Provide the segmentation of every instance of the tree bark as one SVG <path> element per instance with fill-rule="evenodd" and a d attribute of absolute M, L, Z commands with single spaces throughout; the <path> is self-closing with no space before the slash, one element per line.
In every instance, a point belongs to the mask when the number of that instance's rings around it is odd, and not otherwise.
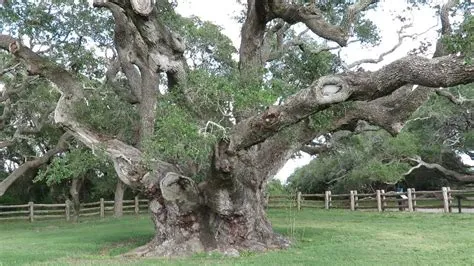
<path fill-rule="evenodd" d="M 424 161 L 418 156 L 419 157 L 414 158 L 410 158 L 410 160 L 415 162 L 419 164 L 411 168 L 408 172 L 404 174 L 405 176 L 410 174 L 413 171 L 418 168 L 423 167 L 430 169 L 435 169 L 447 176 L 456 179 L 457 181 L 464 182 L 473 182 L 474 180 L 474 175 L 461 173 L 448 169 L 441 165 L 436 163 L 428 163 Z"/>
<path fill-rule="evenodd" d="M 80 207 L 81 209 L 80 202 L 80 190 L 81 190 L 84 179 L 81 177 L 77 178 L 73 178 L 71 185 L 69 192 L 72 199 L 74 213 L 73 218 L 73 222 L 78 222 L 80 214 Z"/>
<path fill-rule="evenodd" d="M 120 180 L 117 180 L 116 189 L 115 188 L 114 199 L 114 216 L 117 217 L 122 217 L 123 215 L 123 200 L 124 194 L 126 187 L 124 183 Z"/>
<path fill-rule="evenodd" d="M 0 197 L 3 196 L 8 189 L 14 182 L 27 173 L 33 170 L 37 169 L 43 165 L 49 162 L 53 157 L 55 155 L 66 150 L 66 144 L 67 140 L 71 137 L 69 133 L 64 133 L 60 138 L 60 139 L 55 147 L 47 152 L 42 156 L 24 163 L 17 168 L 6 178 L 0 182 Z"/>
<path fill-rule="evenodd" d="M 62 94 L 55 111 L 55 120 L 91 149 L 101 149 L 113 161 L 116 172 L 123 183 L 140 189 L 150 198 L 150 208 L 156 231 L 154 239 L 148 244 L 136 250 L 130 254 L 145 256 L 179 256 L 205 251 L 218 250 L 229 255 L 236 255 L 243 250 L 259 251 L 287 247 L 289 242 L 274 232 L 264 210 L 265 199 L 263 191 L 268 179 L 278 171 L 294 152 L 317 135 L 355 126 L 360 118 L 385 124 L 395 129 L 399 128 L 392 117 L 403 118 L 425 98 L 425 92 L 419 95 L 420 101 L 407 98 L 418 94 L 410 94 L 404 85 L 419 84 L 430 87 L 449 86 L 474 82 L 474 67 L 464 64 L 462 57 L 448 56 L 432 59 L 417 57 L 406 57 L 396 61 L 375 72 L 353 72 L 322 77 L 307 88 L 292 96 L 282 106 L 271 106 L 265 111 L 240 122 L 231 130 L 229 138 L 219 141 L 214 148 L 211 167 L 205 181 L 198 184 L 187 176 L 176 166 L 160 160 L 147 161 L 140 149 L 117 140 L 94 132 L 78 122 L 71 113 L 72 106 L 84 96 L 81 80 L 61 67 L 41 57 L 9 36 L 0 35 L 0 48 L 7 50 L 26 63 L 30 73 L 41 75 L 55 84 Z M 179 90 L 186 81 L 186 65 L 183 53 L 185 47 L 180 37 L 172 33 L 159 19 L 155 8 L 149 9 L 150 0 L 125 1 L 121 0 L 95 1 L 94 5 L 110 9 L 115 19 L 115 42 L 122 71 L 127 78 L 131 89 L 130 95 L 135 95 L 140 105 L 139 112 L 141 121 L 139 148 L 143 148 L 143 143 L 153 132 L 157 94 L 156 89 L 159 73 L 166 73 L 170 82 L 170 90 Z M 316 18 L 317 10 L 304 8 L 296 10 L 282 1 L 248 0 L 249 9 L 242 33 L 241 67 L 261 67 L 265 62 L 259 57 L 267 23 L 276 16 L 289 21 L 288 12 L 298 12 L 291 23 L 304 22 L 314 31 L 323 30 L 324 20 Z M 376 1 L 358 1 L 347 10 L 345 24 L 326 28 L 339 33 L 326 37 L 344 45 L 348 36 L 348 27 L 360 12 Z M 335 119 L 325 125 L 311 125 L 312 115 L 322 111 L 331 111 Z M 397 105 L 397 101 L 407 105 L 414 102 L 409 108 Z M 351 100 L 348 111 L 343 102 Z"/>

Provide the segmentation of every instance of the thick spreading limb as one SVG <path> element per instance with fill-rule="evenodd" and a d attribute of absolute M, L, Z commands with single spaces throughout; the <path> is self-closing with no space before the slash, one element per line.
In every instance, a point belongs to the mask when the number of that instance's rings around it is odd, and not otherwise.
<path fill-rule="evenodd" d="M 0 198 L 14 182 L 25 174 L 33 169 L 36 169 L 50 161 L 52 157 L 61 152 L 65 151 L 67 148 L 67 141 L 70 137 L 69 133 L 64 133 L 61 137 L 55 147 L 47 152 L 42 156 L 32 160 L 24 163 L 17 168 L 6 178 L 0 182 Z"/>
<path fill-rule="evenodd" d="M 275 1 L 268 1 L 268 5 L 274 17 L 282 18 L 284 20 L 288 23 L 293 24 L 300 22 L 304 23 L 309 29 L 317 35 L 327 40 L 333 41 L 337 43 L 341 46 L 346 46 L 348 40 L 351 35 L 350 29 L 360 13 L 379 1 L 375 0 L 363 0 L 357 1 L 346 9 L 341 25 L 334 25 L 327 22 L 321 10 L 317 8 L 314 2 L 308 5 L 292 4 L 287 1 L 281 0 L 277 0 Z"/>
<path fill-rule="evenodd" d="M 115 168 L 121 180 L 128 185 L 133 186 L 142 187 L 145 185 L 151 188 L 169 171 L 178 172 L 176 167 L 168 163 L 156 160 L 153 167 L 157 170 L 154 175 L 148 175 L 147 180 L 142 180 L 147 171 L 143 165 L 143 157 L 141 151 L 116 139 L 114 139 L 95 133 L 78 122 L 70 112 L 74 103 L 83 99 L 84 94 L 82 84 L 76 77 L 60 66 L 38 55 L 27 47 L 21 46 L 17 40 L 9 36 L 4 35 L 0 35 L 0 48 L 7 49 L 26 63 L 29 69 L 34 70 L 34 73 L 42 76 L 54 83 L 62 94 L 56 106 L 55 113 L 55 121 L 67 129 L 76 138 L 93 150 L 102 150 L 112 159 Z"/>
<path fill-rule="evenodd" d="M 251 117 L 239 123 L 234 127 L 231 139 L 230 151 L 234 151 L 247 148 L 263 141 L 270 136 L 316 112 L 326 109 L 333 104 L 349 100 L 372 100 L 389 94 L 406 84 L 417 84 L 429 87 L 447 87 L 474 82 L 474 67 L 463 63 L 464 58 L 450 55 L 431 59 L 414 56 L 408 56 L 398 60 L 374 72 L 351 72 L 339 75 L 322 77 L 307 88 L 293 95 L 282 106 L 272 106 L 262 113 Z"/>

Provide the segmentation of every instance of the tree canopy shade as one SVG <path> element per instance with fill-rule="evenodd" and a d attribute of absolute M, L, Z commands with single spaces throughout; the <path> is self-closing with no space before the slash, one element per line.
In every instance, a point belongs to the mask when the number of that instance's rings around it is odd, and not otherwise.
<path fill-rule="evenodd" d="M 23 141 L 25 133 L 19 125 L 22 120 L 31 126 L 42 124 L 30 121 L 47 120 L 53 106 L 56 135 L 70 135 L 96 153 L 104 154 L 112 161 L 118 177 L 127 185 L 143 191 L 150 199 L 150 207 L 157 234 L 149 244 L 134 251 L 134 255 L 153 256 L 175 256 L 216 249 L 232 256 L 243 250 L 261 251 L 289 246 L 288 240 L 274 233 L 264 211 L 264 192 L 267 182 L 293 154 L 320 135 L 341 130 L 355 130 L 360 120 L 380 126 L 392 134 L 398 134 L 409 117 L 438 88 L 473 83 L 474 69 L 464 48 L 468 44 L 459 40 L 452 50 L 440 47 L 432 59 L 411 55 L 395 61 L 376 71 L 354 71 L 344 68 L 328 48 L 293 30 L 292 25 L 300 23 L 321 38 L 345 47 L 353 38 L 372 43 L 377 41 L 376 26 L 363 16 L 368 9 L 376 9 L 379 1 L 345 1 L 317 2 L 248 0 L 242 27 L 238 63 L 232 59 L 234 50 L 229 39 L 221 34 L 219 28 L 197 18 L 183 18 L 174 12 L 176 3 L 163 0 L 95 0 L 93 11 L 87 6 L 53 1 L 38 7 L 26 1 L 9 1 L 2 10 L 2 31 L 0 45 L 8 62 L 4 69 L 6 87 L 2 91 L 2 122 L 7 130 L 2 146 Z M 30 113 L 11 114 L 9 110 L 24 90 L 48 91 L 51 98 L 40 100 L 50 107 Z M 450 9 L 459 8 L 458 1 L 450 1 L 440 9 L 443 36 L 454 34 L 449 23 Z M 12 79 L 27 79 L 27 83 L 13 82 Z M 16 84 L 26 84 L 24 88 L 17 88 Z"/>

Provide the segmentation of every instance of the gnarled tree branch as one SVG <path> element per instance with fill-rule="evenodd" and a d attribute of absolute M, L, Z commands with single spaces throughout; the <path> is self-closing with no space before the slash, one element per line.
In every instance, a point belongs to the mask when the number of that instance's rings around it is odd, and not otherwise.
<path fill-rule="evenodd" d="M 64 133 L 60 138 L 58 142 L 55 147 L 47 152 L 42 156 L 32 160 L 26 162 L 21 165 L 16 169 L 6 178 L 0 182 L 0 197 L 4 195 L 7 190 L 15 181 L 21 177 L 26 173 L 33 169 L 36 169 L 50 161 L 52 157 L 58 153 L 62 152 L 67 150 L 67 144 L 68 139 L 72 136 L 68 133 Z"/>
<path fill-rule="evenodd" d="M 466 84 L 474 81 L 474 67 L 464 64 L 462 58 L 452 55 L 432 59 L 428 59 L 416 56 L 408 56 L 398 60 L 374 72 L 351 72 L 339 75 L 322 77 L 305 89 L 292 96 L 281 106 L 272 106 L 262 113 L 251 117 L 239 123 L 234 127 L 231 139 L 230 151 L 234 151 L 247 148 L 263 141 L 270 136 L 280 131 L 284 128 L 298 122 L 312 114 L 327 108 L 332 104 L 350 100 L 372 100 L 390 94 L 405 84 L 417 84 L 429 87 L 448 87 L 461 84 Z"/>
<path fill-rule="evenodd" d="M 27 47 L 21 46 L 17 40 L 9 36 L 4 35 L 0 35 L 0 48 L 11 52 L 26 63 L 29 69 L 33 69 L 35 74 L 41 75 L 54 83 L 62 94 L 56 106 L 54 118 L 56 123 L 58 123 L 70 132 L 74 137 L 93 150 L 102 150 L 110 157 L 114 164 L 114 167 L 120 179 L 128 185 L 142 188 L 144 187 L 153 191 L 156 187 L 161 179 L 169 172 L 180 172 L 175 166 L 158 160 L 154 161 L 152 165 L 153 171 L 149 172 L 144 166 L 144 159 L 141 151 L 116 139 L 111 138 L 96 133 L 90 130 L 77 121 L 71 113 L 72 106 L 83 98 L 84 93 L 81 81 L 60 66 L 38 55 Z"/>
<path fill-rule="evenodd" d="M 321 10 L 317 8 L 314 2 L 307 5 L 301 5 L 288 3 L 288 1 L 280 0 L 268 1 L 268 5 L 274 17 L 282 18 L 284 20 L 288 23 L 293 24 L 300 22 L 304 23 L 309 29 L 317 35 L 327 40 L 333 41 L 337 43 L 341 46 L 346 46 L 349 38 L 351 34 L 350 30 L 352 25 L 356 20 L 360 13 L 379 1 L 375 0 L 363 0 L 357 1 L 346 9 L 341 25 L 334 25 L 327 22 Z"/>
<path fill-rule="evenodd" d="M 446 168 L 441 165 L 434 163 L 428 163 L 422 160 L 421 157 L 417 156 L 413 158 L 409 158 L 409 161 L 410 160 L 417 163 L 417 165 L 413 167 L 407 172 L 403 175 L 408 175 L 416 169 L 422 167 L 422 166 L 429 169 L 435 169 L 441 172 L 445 175 L 453 178 L 459 181 L 464 182 L 473 182 L 474 180 L 474 175 L 464 174 L 451 170 Z"/>

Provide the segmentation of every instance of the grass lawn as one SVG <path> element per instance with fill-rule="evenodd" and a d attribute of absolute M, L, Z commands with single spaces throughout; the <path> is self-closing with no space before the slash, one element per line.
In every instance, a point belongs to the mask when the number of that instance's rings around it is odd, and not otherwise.
<path fill-rule="evenodd" d="M 214 254 L 198 254 L 192 257 L 183 259 L 132 259 L 115 256 L 146 243 L 153 235 L 153 229 L 150 218 L 146 216 L 134 217 L 130 216 L 119 219 L 108 218 L 103 220 L 93 219 L 74 224 L 61 221 L 15 222 L 0 222 L 0 265 L 182 265 L 412 265 L 472 265 L 474 261 L 474 214 L 458 214 L 388 213 L 352 212 L 340 210 L 306 210 L 296 213 L 285 210 L 270 210 L 269 214 L 276 230 L 294 239 L 294 244 L 290 249 L 263 253 L 244 253 L 238 258 L 229 258 Z"/>

